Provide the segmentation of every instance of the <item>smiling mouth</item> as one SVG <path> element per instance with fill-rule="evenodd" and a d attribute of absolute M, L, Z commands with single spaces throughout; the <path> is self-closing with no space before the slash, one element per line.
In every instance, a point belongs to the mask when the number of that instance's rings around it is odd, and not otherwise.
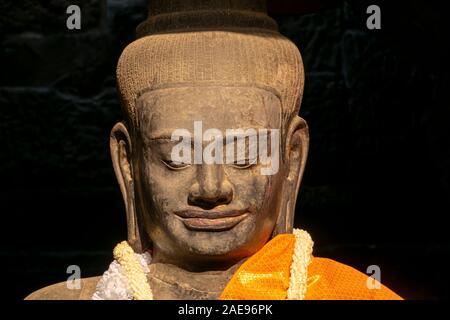
<path fill-rule="evenodd" d="M 181 219 L 187 229 L 195 231 L 225 231 L 231 229 L 245 219 L 248 215 L 248 210 L 234 210 L 232 211 L 223 212 L 203 211 L 189 211 L 175 212 Z"/>

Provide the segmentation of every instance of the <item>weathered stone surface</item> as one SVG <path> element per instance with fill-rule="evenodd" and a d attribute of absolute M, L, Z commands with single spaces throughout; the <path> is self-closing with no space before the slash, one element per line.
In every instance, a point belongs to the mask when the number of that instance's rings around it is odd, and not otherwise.
<path fill-rule="evenodd" d="M 16 181 L 22 176 L 25 183 L 27 172 L 22 169 L 26 167 L 34 167 L 34 173 L 38 174 L 37 167 L 64 171 L 69 169 L 73 173 L 68 179 L 77 185 L 83 185 L 88 182 L 92 186 L 106 180 L 104 178 L 92 179 L 93 176 L 99 177 L 110 172 L 110 168 L 100 165 L 109 161 L 108 142 L 109 131 L 106 127 L 113 124 L 120 111 L 114 89 L 109 90 L 88 99 L 70 95 L 48 88 L 36 88 L 32 90 L 25 88 L 1 88 L 0 93 L 0 103 L 6 107 L 1 114 L 1 131 L 6 134 L 8 143 L 2 157 L 7 155 L 10 160 L 14 159 L 13 166 L 17 166 L 17 173 L 6 169 L 5 173 L 14 176 Z M 43 179 L 43 183 L 53 183 L 48 179 Z M 48 137 L 43 139 L 38 137 Z"/>
<path fill-rule="evenodd" d="M 111 52 L 112 38 L 108 34 L 95 32 L 77 35 L 70 34 L 52 35 L 29 33 L 8 36 L 3 40 L 0 58 L 6 67 L 0 76 L 0 86 L 32 86 L 42 87 L 49 86 L 61 88 L 68 93 L 73 93 L 85 96 L 92 96 L 102 90 L 105 85 L 110 86 L 114 84 L 109 81 L 114 64 L 114 59 L 117 60 L 119 53 Z"/>

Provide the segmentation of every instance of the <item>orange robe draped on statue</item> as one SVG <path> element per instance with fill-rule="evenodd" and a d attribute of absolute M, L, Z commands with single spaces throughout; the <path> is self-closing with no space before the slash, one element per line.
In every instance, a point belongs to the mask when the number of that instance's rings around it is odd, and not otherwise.
<path fill-rule="evenodd" d="M 287 299 L 287 292 L 289 287 L 290 269 L 295 243 L 295 236 L 290 233 L 277 236 L 266 244 L 263 248 L 241 265 L 227 285 L 220 298 L 224 300 L 280 300 Z M 369 276 L 353 268 L 330 259 L 313 257 L 308 269 L 306 300 L 402 300 L 402 298 L 386 287 L 380 284 L 379 288 L 369 289 L 367 282 Z"/>

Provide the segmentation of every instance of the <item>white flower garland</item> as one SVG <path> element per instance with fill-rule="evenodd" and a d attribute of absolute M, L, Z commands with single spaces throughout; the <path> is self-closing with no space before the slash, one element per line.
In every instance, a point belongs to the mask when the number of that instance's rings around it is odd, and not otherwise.
<path fill-rule="evenodd" d="M 287 296 L 288 300 L 304 300 L 307 290 L 308 268 L 312 258 L 313 242 L 310 235 L 306 231 L 294 228 L 293 233 L 295 237 L 295 245 L 293 255 L 293 260 L 290 269 L 290 281 Z"/>
<path fill-rule="evenodd" d="M 96 290 L 92 297 L 93 300 L 153 300 L 153 295 L 150 286 L 147 281 L 148 267 L 151 261 L 151 256 L 149 253 L 135 254 L 125 241 L 116 246 L 114 250 L 114 256 L 115 260 L 111 263 L 107 271 L 105 272 L 97 285 Z M 287 294 L 288 300 L 304 300 L 307 288 L 307 270 L 312 258 L 313 241 L 310 236 L 306 231 L 298 229 L 294 229 L 293 233 L 295 237 L 295 245 L 293 255 L 293 260 L 290 269 L 290 282 Z"/>
<path fill-rule="evenodd" d="M 114 260 L 97 284 L 96 290 L 92 297 L 93 300 L 133 300 L 133 292 L 126 274 L 121 265 L 117 260 Z M 150 254 L 148 253 L 139 254 L 133 253 L 140 265 L 145 276 L 149 273 L 148 265 L 150 264 L 152 259 Z"/>

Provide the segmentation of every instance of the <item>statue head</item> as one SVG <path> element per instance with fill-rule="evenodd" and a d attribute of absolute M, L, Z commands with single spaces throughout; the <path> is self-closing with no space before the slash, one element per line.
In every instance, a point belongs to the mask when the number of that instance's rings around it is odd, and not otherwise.
<path fill-rule="evenodd" d="M 138 27 L 139 39 L 130 44 L 123 52 L 117 67 L 117 78 L 125 119 L 113 127 L 111 134 L 111 153 L 114 167 L 125 203 L 128 226 L 128 241 L 137 253 L 152 248 L 156 259 L 191 269 L 207 269 L 214 265 L 227 266 L 253 254 L 275 235 L 292 231 L 296 198 L 305 165 L 309 142 L 306 122 L 298 116 L 303 90 L 304 72 L 300 54 L 295 45 L 278 33 L 276 22 L 266 15 L 264 1 L 256 0 L 212 0 L 206 8 L 203 0 L 151 1 L 149 18 Z"/>

